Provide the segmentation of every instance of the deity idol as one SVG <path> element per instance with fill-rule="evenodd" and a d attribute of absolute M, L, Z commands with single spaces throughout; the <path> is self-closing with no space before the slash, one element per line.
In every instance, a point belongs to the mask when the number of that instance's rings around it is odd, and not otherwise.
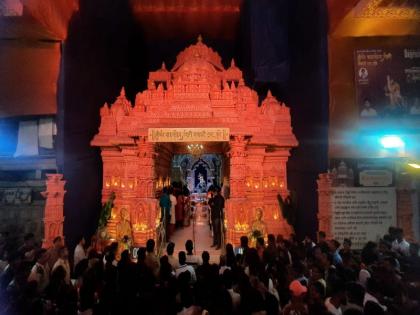
<path fill-rule="evenodd" d="M 120 221 L 117 226 L 116 231 L 117 240 L 119 244 L 118 249 L 118 256 L 120 255 L 123 250 L 129 249 L 131 243 L 132 237 L 132 231 L 130 219 L 130 215 L 127 209 L 126 208 L 122 208 L 120 213 L 121 217 L 120 216 Z"/>
<path fill-rule="evenodd" d="M 263 214 L 263 210 L 261 208 L 257 208 L 259 209 L 256 209 L 256 219 L 252 222 L 251 229 L 251 238 L 255 238 L 264 237 L 266 236 L 266 232 L 267 230 L 265 222 L 262 219 Z"/>

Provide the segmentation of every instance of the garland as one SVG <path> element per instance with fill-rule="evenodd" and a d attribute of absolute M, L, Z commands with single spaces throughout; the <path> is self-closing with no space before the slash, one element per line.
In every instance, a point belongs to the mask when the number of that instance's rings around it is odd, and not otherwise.
<path fill-rule="evenodd" d="M 292 197 L 288 196 L 283 200 L 282 196 L 278 193 L 277 197 L 279 205 L 283 218 L 287 221 L 289 225 L 291 225 L 293 228 L 296 222 L 296 203 L 292 201 Z"/>

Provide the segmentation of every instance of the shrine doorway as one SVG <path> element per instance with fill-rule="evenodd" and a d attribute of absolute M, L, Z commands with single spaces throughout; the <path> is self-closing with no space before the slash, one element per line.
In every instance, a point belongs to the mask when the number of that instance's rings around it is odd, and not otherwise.
<path fill-rule="evenodd" d="M 195 155 L 189 154 L 181 154 L 173 156 L 171 172 L 171 181 L 182 182 L 192 194 L 199 194 L 206 193 L 211 186 L 222 186 L 224 168 L 224 158 L 221 154 L 213 153 L 193 156 Z"/>
<path fill-rule="evenodd" d="M 194 143 L 202 147 L 201 152 L 190 153 L 191 143 L 161 143 L 157 144 L 161 153 L 159 158 L 156 159 L 156 166 L 157 182 L 156 191 L 158 196 L 162 188 L 170 184 L 174 189 L 174 194 L 176 198 L 181 194 L 185 194 L 185 198 L 189 203 L 184 211 L 184 219 L 182 225 L 177 224 L 170 236 L 170 241 L 175 243 L 175 253 L 185 249 L 185 244 L 187 240 L 192 240 L 194 244 L 194 254 L 200 257 L 203 251 L 208 251 L 213 259 L 218 260 L 221 251 L 211 247 L 213 241 L 209 208 L 207 202 L 207 192 L 212 189 L 218 187 L 229 186 L 227 179 L 229 175 L 229 160 L 227 152 L 229 147 L 226 142 L 210 142 L 206 143 Z"/>

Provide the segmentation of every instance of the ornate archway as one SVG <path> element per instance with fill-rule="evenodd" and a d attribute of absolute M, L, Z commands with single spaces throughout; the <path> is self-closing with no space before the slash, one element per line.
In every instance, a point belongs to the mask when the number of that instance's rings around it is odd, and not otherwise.
<path fill-rule="evenodd" d="M 104 203 L 112 192 L 116 193 L 115 206 L 127 208 L 140 222 L 132 222 L 134 233 L 134 243 L 139 246 L 154 235 L 159 212 L 155 196 L 157 179 L 168 175 L 173 154 L 179 153 L 180 147 L 173 144 L 182 142 L 190 136 L 206 143 L 206 152 L 224 154 L 229 160 L 230 197 L 226 202 L 225 214 L 227 229 L 227 241 L 237 244 L 241 235 L 248 234 L 257 208 L 263 209 L 263 217 L 269 233 L 289 234 L 292 230 L 280 213 L 277 201 L 277 194 L 288 195 L 286 165 L 291 149 L 299 144 L 292 132 L 289 108 L 275 99 L 270 92 L 259 107 L 257 93 L 245 85 L 241 72 L 232 60 L 230 67 L 225 69 L 218 54 L 208 47 L 199 39 L 197 43 L 188 47 L 179 54 L 172 70 L 167 70 L 165 64 L 158 70 L 149 74 L 148 88 L 137 94 L 134 106 L 125 98 L 124 88 L 112 106 L 105 104 L 100 111 L 101 125 L 91 144 L 100 147 L 103 163 L 103 186 L 102 194 Z M 137 204 L 142 204 L 142 216 L 135 215 Z M 160 135 L 167 140 L 161 142 Z"/>

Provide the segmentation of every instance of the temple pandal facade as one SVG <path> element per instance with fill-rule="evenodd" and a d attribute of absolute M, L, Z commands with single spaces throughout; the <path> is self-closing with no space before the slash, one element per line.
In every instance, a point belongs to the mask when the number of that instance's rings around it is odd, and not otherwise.
<path fill-rule="evenodd" d="M 249 234 L 257 209 L 261 209 L 268 233 L 288 235 L 293 229 L 282 216 L 277 199 L 279 193 L 285 198 L 288 194 L 286 166 L 290 152 L 298 143 L 292 131 L 290 110 L 269 93 L 260 105 L 257 93 L 245 85 L 242 74 L 232 61 L 230 67 L 225 69 L 218 54 L 204 44 L 200 38 L 197 43 L 188 47 L 178 55 L 175 66 L 168 71 L 164 63 L 159 70 L 149 73 L 148 88 L 137 94 L 134 105 L 126 98 L 124 90 L 112 105 L 105 104 L 100 110 L 101 120 L 99 131 L 91 142 L 92 146 L 100 147 L 103 164 L 103 178 L 102 201 L 106 202 L 111 194 L 115 193 L 114 209 L 108 224 L 108 233 L 114 238 L 121 216 L 121 210 L 130 214 L 134 246 L 144 245 L 147 239 L 155 237 L 160 214 L 157 197 L 161 179 L 170 177 L 172 156 L 188 153 L 186 146 L 190 143 L 202 143 L 206 153 L 216 153 L 225 156 L 225 174 L 228 178 L 224 185 L 230 185 L 230 194 L 225 206 L 226 241 L 237 245 L 240 236 Z"/>

